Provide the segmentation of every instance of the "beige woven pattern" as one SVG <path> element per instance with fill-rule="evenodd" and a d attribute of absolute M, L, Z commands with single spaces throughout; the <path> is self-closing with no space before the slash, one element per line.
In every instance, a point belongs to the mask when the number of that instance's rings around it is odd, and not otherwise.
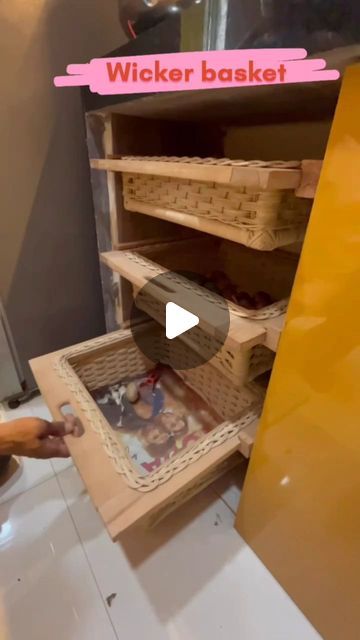
<path fill-rule="evenodd" d="M 173 162 L 204 165 L 219 166 L 248 167 L 254 168 L 281 169 L 301 169 L 301 161 L 289 161 L 275 160 L 271 161 L 255 160 L 246 160 L 240 159 L 232 160 L 228 158 L 215 158 L 211 157 L 203 158 L 199 157 L 177 156 L 122 156 L 122 160 L 132 160 L 136 161 L 140 160 L 145 161 Z"/>
<path fill-rule="evenodd" d="M 188 338 L 186 333 L 181 337 L 186 344 L 205 359 L 211 359 L 211 364 L 228 377 L 236 387 L 240 388 L 248 381 L 252 380 L 272 367 L 274 359 L 274 354 L 268 349 L 260 344 L 247 351 L 235 350 L 231 349 L 227 344 L 222 345 L 220 341 L 218 343 L 219 352 L 213 357 L 214 349 L 214 338 L 206 334 L 201 330 L 196 327 L 194 327 L 191 333 L 191 339 Z M 158 322 L 164 326 L 164 304 L 160 301 L 141 290 L 136 297 L 136 306 Z"/>
<path fill-rule="evenodd" d="M 123 173 L 124 204 L 129 211 L 137 211 L 140 202 L 164 210 L 171 210 L 190 215 L 198 216 L 237 228 L 235 240 L 254 249 L 261 250 L 271 250 L 303 239 L 311 208 L 311 204 L 308 200 L 296 198 L 292 190 L 260 191 L 239 186 L 223 185 L 212 182 L 202 182 L 191 180 L 141 174 Z"/>
<path fill-rule="evenodd" d="M 127 451 L 103 416 L 87 389 L 95 389 L 105 384 L 111 384 L 125 377 L 137 374 L 148 369 L 151 363 L 145 359 L 134 342 L 129 331 L 121 331 L 72 348 L 55 363 L 57 373 L 68 387 L 82 414 L 102 439 L 104 449 L 112 460 L 117 471 L 122 474 L 129 486 L 143 492 L 150 491 L 162 484 L 213 449 L 236 435 L 260 415 L 263 398 L 263 393 L 255 384 L 245 387 L 239 391 L 211 365 L 207 364 L 197 368 L 179 373 L 217 412 L 224 421 L 218 427 L 188 450 L 172 459 L 148 476 L 142 477 L 132 463 Z M 159 361 L 170 365 L 172 349 L 176 349 L 176 358 L 181 357 L 185 368 L 191 356 L 191 351 L 184 345 L 180 348 L 171 342 L 165 347 L 164 342 L 154 336 L 154 343 L 158 348 Z"/>

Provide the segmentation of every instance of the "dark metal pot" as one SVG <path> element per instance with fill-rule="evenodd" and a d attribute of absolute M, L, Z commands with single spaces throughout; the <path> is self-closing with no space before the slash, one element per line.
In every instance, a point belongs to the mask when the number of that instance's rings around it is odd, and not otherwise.
<path fill-rule="evenodd" d="M 120 22 L 126 34 L 130 37 L 135 37 L 141 33 L 154 26 L 171 14 L 178 12 L 196 3 L 200 3 L 204 0 L 119 0 L 119 10 Z"/>

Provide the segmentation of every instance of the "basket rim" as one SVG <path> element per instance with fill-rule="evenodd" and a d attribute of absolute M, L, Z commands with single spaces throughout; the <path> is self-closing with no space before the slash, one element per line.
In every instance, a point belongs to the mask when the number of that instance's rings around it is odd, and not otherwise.
<path fill-rule="evenodd" d="M 301 169 L 301 160 L 296 160 L 287 161 L 281 160 L 272 160 L 268 161 L 257 159 L 250 160 L 240 159 L 231 159 L 227 157 L 218 158 L 212 157 L 186 156 L 150 156 L 122 155 L 119 157 L 123 160 L 136 161 L 146 161 L 159 162 L 195 164 L 217 166 L 247 167 L 259 169 L 265 168 L 266 169 Z"/>
<path fill-rule="evenodd" d="M 153 490 L 196 461 L 211 450 L 235 435 L 253 421 L 260 417 L 263 398 L 262 390 L 255 383 L 250 383 L 245 387 L 253 393 L 254 401 L 238 416 L 232 420 L 228 420 L 221 423 L 192 446 L 177 455 L 146 476 L 141 476 L 129 456 L 126 448 L 121 441 L 116 438 L 110 425 L 101 412 L 84 384 L 74 370 L 70 360 L 80 355 L 91 354 L 102 347 L 125 343 L 132 339 L 128 331 L 121 330 L 90 342 L 72 347 L 55 359 L 53 366 L 59 376 L 75 397 L 77 403 L 89 421 L 92 428 L 100 437 L 106 452 L 111 459 L 117 472 L 121 474 L 131 488 L 144 492 Z"/>
<path fill-rule="evenodd" d="M 282 314 L 287 310 L 289 298 L 284 298 L 262 308 L 257 310 L 249 310 L 226 299 L 222 296 L 208 291 L 205 287 L 174 271 L 163 269 L 159 264 L 135 251 L 131 251 L 127 250 L 122 252 L 129 260 L 142 263 L 142 265 L 149 268 L 158 275 L 162 275 L 166 279 L 173 280 L 180 283 L 187 288 L 191 288 L 203 298 L 205 298 L 215 305 L 220 306 L 226 305 L 231 313 L 237 316 L 245 319 L 261 321 L 270 319 L 278 316 Z"/>

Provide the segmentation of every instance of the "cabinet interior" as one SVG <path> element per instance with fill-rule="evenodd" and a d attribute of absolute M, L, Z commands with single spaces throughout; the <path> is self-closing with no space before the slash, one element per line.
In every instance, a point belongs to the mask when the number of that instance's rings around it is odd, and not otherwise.
<path fill-rule="evenodd" d="M 170 118 L 143 117 L 112 113 L 107 115 L 105 121 L 104 150 L 103 157 L 128 155 L 135 156 L 179 156 L 226 157 L 233 159 L 290 160 L 323 159 L 331 123 L 331 118 L 315 121 L 302 121 L 249 124 L 249 115 L 242 116 L 240 107 L 238 118 L 230 122 L 222 121 L 220 111 L 218 119 L 186 121 Z M 123 202 L 121 173 L 108 172 L 107 177 L 109 191 L 113 197 L 112 215 L 115 220 L 111 246 L 105 246 L 105 250 L 120 249 L 131 249 L 152 254 L 148 257 L 169 269 L 178 270 L 196 264 L 196 270 L 202 273 L 216 268 L 224 270 L 237 283 L 239 264 L 244 268 L 244 258 L 254 252 L 240 245 L 189 229 L 177 224 L 137 213 L 126 211 Z M 118 278 L 119 295 L 117 319 L 125 327 L 129 322 L 132 305 L 132 292 L 130 284 L 122 278 Z M 210 251 L 201 251 L 201 262 L 195 254 L 191 257 L 186 247 L 188 237 L 215 247 Z M 288 261 L 288 273 L 282 277 L 286 284 L 285 288 L 289 296 L 296 269 L 296 258 Z M 280 253 L 300 254 L 301 243 L 281 249 Z M 272 291 L 267 269 L 264 269 L 264 289 L 270 286 L 269 294 L 276 296 Z M 248 269 L 248 287 L 251 291 L 251 269 Z M 92 121 L 97 117 L 91 114 L 86 117 Z M 170 243 L 179 241 L 178 248 Z M 273 269 L 276 262 L 272 259 L 271 264 Z"/>

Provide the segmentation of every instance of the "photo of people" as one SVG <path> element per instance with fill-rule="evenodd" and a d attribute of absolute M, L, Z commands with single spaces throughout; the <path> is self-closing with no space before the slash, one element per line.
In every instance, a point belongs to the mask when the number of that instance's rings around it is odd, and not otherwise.
<path fill-rule="evenodd" d="M 106 386 L 91 392 L 99 408 L 127 450 L 130 457 L 141 475 L 147 475 L 178 454 L 194 445 L 207 433 L 223 421 L 212 408 L 169 367 L 160 364 L 143 375 Z"/>

